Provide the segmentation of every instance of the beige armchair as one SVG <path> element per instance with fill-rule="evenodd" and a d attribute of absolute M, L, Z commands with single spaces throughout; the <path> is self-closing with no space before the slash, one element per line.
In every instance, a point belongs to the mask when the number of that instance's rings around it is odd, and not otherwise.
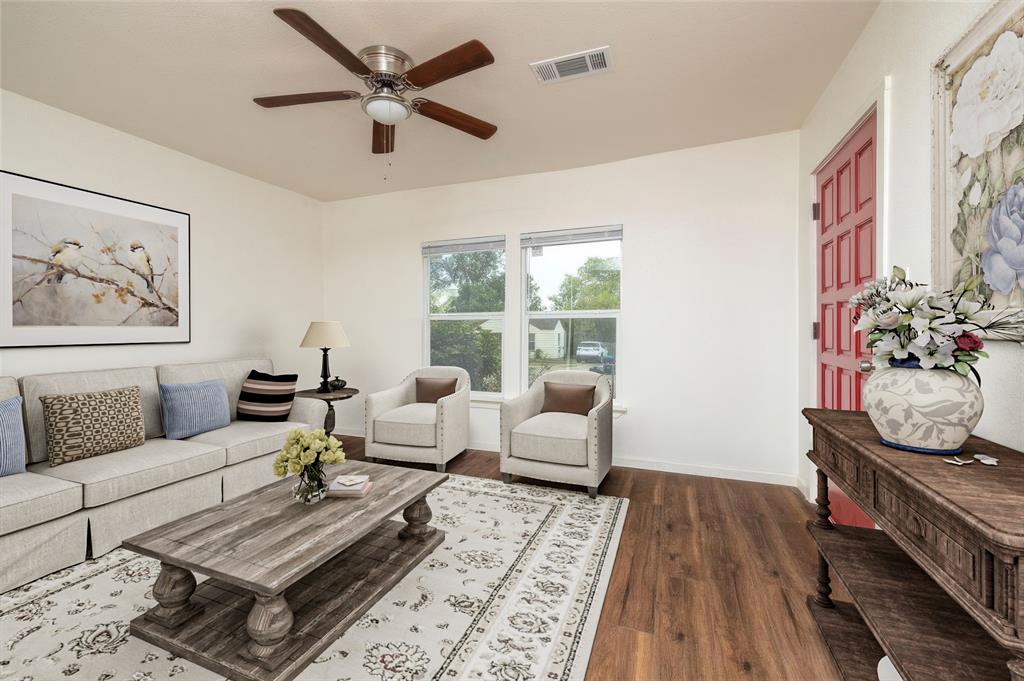
<path fill-rule="evenodd" d="M 541 375 L 524 394 L 501 405 L 501 445 L 500 466 L 503 482 L 510 483 L 512 475 L 585 486 L 591 498 L 596 497 L 598 487 L 610 468 L 612 456 L 612 399 L 609 379 L 605 376 L 587 371 L 558 370 Z M 559 412 L 540 413 L 544 402 L 544 384 L 548 382 L 596 385 L 593 407 L 586 416 Z"/>
<path fill-rule="evenodd" d="M 379 459 L 432 463 L 439 472 L 444 472 L 447 462 L 468 447 L 470 396 L 470 376 L 463 368 L 438 366 L 423 368 L 412 372 L 396 387 L 369 395 L 365 401 L 365 450 L 367 461 Z M 416 377 L 427 378 L 457 378 L 456 392 L 440 399 L 435 403 L 416 403 Z"/>

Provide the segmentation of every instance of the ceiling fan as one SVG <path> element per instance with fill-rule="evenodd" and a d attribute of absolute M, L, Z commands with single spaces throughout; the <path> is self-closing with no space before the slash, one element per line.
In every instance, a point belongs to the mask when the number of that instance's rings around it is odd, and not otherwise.
<path fill-rule="evenodd" d="M 396 48 L 385 45 L 368 46 L 355 55 L 303 11 L 279 7 L 274 13 L 364 82 L 371 91 L 366 95 L 350 90 L 317 92 L 254 98 L 254 102 L 268 108 L 323 102 L 360 99 L 363 111 L 373 119 L 372 152 L 376 154 L 393 152 L 395 140 L 395 125 L 416 113 L 485 140 L 490 138 L 497 130 L 495 125 L 422 97 L 406 98 L 403 94 L 409 91 L 417 91 L 493 63 L 493 54 L 478 40 L 471 40 L 417 66 L 407 54 Z"/>

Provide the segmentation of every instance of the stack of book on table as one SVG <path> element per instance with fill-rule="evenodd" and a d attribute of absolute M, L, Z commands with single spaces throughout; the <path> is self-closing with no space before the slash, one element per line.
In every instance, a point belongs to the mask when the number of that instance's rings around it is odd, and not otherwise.
<path fill-rule="evenodd" d="M 343 475 L 336 478 L 329 486 L 326 496 L 338 498 L 356 498 L 364 496 L 369 492 L 373 484 L 368 475 Z"/>

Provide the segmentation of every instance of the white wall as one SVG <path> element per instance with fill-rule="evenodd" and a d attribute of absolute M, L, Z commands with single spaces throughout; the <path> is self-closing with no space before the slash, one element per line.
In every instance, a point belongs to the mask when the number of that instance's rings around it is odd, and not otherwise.
<path fill-rule="evenodd" d="M 276 369 L 301 371 L 304 383 L 315 386 L 319 372 L 318 352 L 297 348 L 308 322 L 322 314 L 323 293 L 320 273 L 320 205 L 310 198 L 266 184 L 9 92 L 0 90 L 0 168 L 11 171 L 191 213 L 191 288 L 192 340 L 191 344 L 79 347 L 0 350 L 0 375 L 19 376 L 32 373 L 197 361 L 264 354 L 274 359 Z"/>
<path fill-rule="evenodd" d="M 915 280 L 931 281 L 931 66 L 950 44 L 959 38 L 988 3 L 882 3 L 800 129 L 800 290 L 801 294 L 799 327 L 801 368 L 800 404 L 815 405 L 815 346 L 808 336 L 814 316 L 814 251 L 810 206 L 813 200 L 810 178 L 814 169 L 880 94 L 885 76 L 891 76 L 888 116 L 889 176 L 883 242 L 886 272 L 894 264 L 905 265 Z M 980 365 L 986 409 L 976 434 L 1018 449 L 1024 449 L 1024 347 L 1003 342 L 988 344 L 992 358 Z M 810 430 L 799 417 L 801 452 L 810 448 Z M 808 482 L 812 471 L 802 456 L 802 474 Z"/>
<path fill-rule="evenodd" d="M 327 317 L 343 320 L 353 347 L 334 353 L 336 370 L 365 392 L 390 387 L 422 362 L 423 276 L 420 244 L 430 240 L 501 234 L 509 236 L 508 281 L 519 282 L 519 232 L 622 223 L 624 229 L 619 391 L 629 411 L 615 422 L 615 464 L 795 484 L 797 469 L 797 369 L 796 197 L 798 134 L 786 133 L 583 168 L 366 197 L 324 205 L 324 244 Z M 475 407 L 472 420 L 471 446 L 498 449 L 497 411 Z M 518 375 L 519 287 L 513 284 L 506 325 L 513 379 Z M 339 425 L 348 432 L 362 432 L 362 400 L 339 404 Z M 514 394 L 518 387 L 514 380 L 505 390 Z"/>

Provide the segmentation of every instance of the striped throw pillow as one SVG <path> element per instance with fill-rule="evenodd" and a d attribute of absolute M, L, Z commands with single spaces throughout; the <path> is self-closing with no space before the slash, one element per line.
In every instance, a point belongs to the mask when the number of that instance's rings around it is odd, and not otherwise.
<path fill-rule="evenodd" d="M 160 384 L 160 389 L 165 437 L 169 440 L 177 440 L 186 438 L 230 425 L 230 410 L 226 385 L 223 380 L 217 379 L 189 384 Z"/>
<path fill-rule="evenodd" d="M 242 386 L 237 409 L 238 420 L 259 421 L 286 421 L 289 416 L 294 398 L 298 378 L 297 374 L 272 375 L 252 370 Z"/>
<path fill-rule="evenodd" d="M 22 414 L 22 397 L 17 396 L 0 402 L 0 477 L 25 472 L 26 447 L 24 433 Z"/>

